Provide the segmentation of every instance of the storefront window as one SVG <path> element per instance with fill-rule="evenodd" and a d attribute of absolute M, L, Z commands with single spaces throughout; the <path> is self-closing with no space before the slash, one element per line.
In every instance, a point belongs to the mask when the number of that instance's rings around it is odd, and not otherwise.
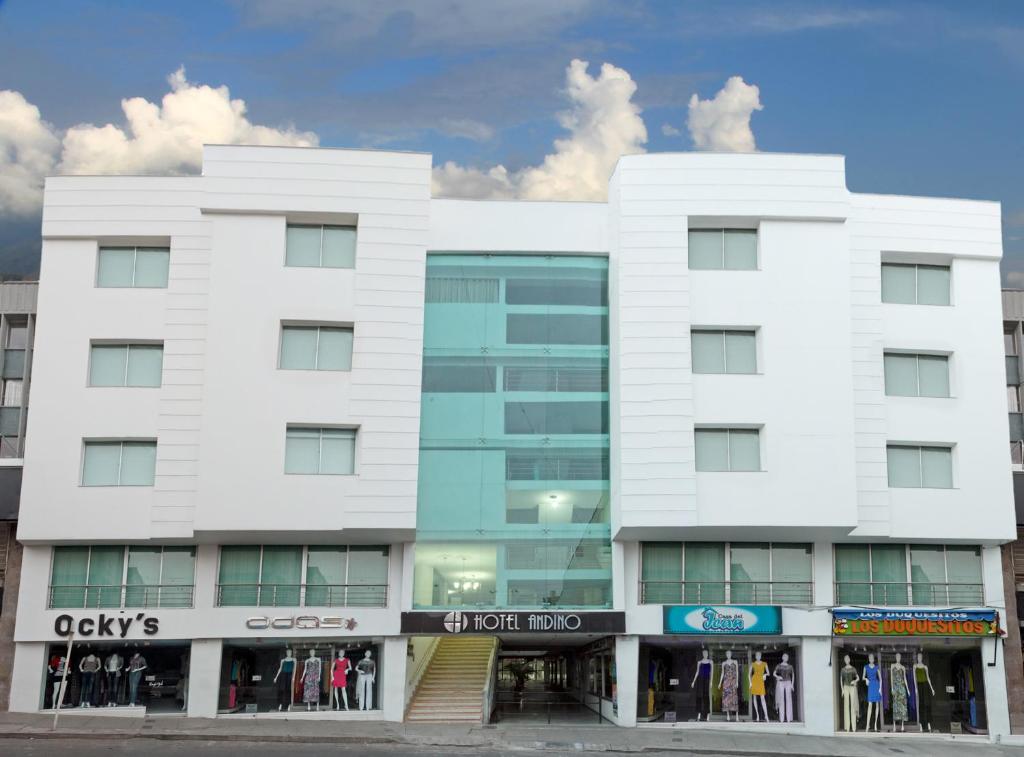
<path fill-rule="evenodd" d="M 190 648 L 187 643 L 148 643 L 80 642 L 73 644 L 70 665 L 66 659 L 67 643 L 49 644 L 45 672 L 47 681 L 43 695 L 42 708 L 52 710 L 60 700 L 63 707 L 145 707 L 147 714 L 179 712 L 187 708 Z M 64 683 L 63 699 L 59 698 L 63 679 Z"/>
<path fill-rule="evenodd" d="M 637 717 L 640 722 L 666 721 L 671 722 L 712 721 L 763 719 L 765 711 L 770 721 L 802 722 L 802 694 L 799 688 L 801 660 L 798 647 L 780 643 L 778 639 L 746 640 L 733 643 L 717 638 L 707 644 L 698 641 L 667 639 L 663 637 L 645 637 L 640 646 Z M 710 664 L 702 662 L 705 651 Z"/>
<path fill-rule="evenodd" d="M 224 546 L 221 550 L 218 593 L 218 606 L 364 606 L 381 607 L 387 605 L 389 550 L 388 546 L 289 546 Z"/>
<path fill-rule="evenodd" d="M 868 641 L 836 646 L 833 653 L 836 692 L 843 691 L 845 658 L 849 657 L 853 673 L 863 680 L 847 690 L 854 695 L 838 701 L 836 731 L 864 731 L 867 727 L 867 707 L 870 699 L 878 698 L 874 710 L 881 713 L 870 726 L 887 731 L 901 727 L 908 732 L 949 732 L 982 733 L 988 728 L 983 683 L 983 661 L 978 644 L 946 639 L 908 643 L 874 642 Z M 879 683 L 870 694 L 863 678 L 874 679 L 876 675 L 868 667 L 872 661 L 876 667 Z M 905 679 L 906 687 L 899 685 Z"/>
<path fill-rule="evenodd" d="M 298 640 L 230 641 L 225 643 L 222 658 L 219 710 L 221 714 L 319 710 L 380 710 L 380 693 L 382 684 L 380 642 L 369 639 L 321 640 L 299 639 Z"/>

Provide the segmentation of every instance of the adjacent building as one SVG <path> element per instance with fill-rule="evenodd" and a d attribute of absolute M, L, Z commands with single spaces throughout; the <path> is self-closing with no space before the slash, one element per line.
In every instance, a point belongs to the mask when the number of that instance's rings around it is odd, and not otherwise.
<path fill-rule="evenodd" d="M 206 716 L 452 720 L 516 717 L 511 701 L 577 707 L 623 726 L 769 720 L 796 733 L 864 730 L 869 702 L 881 728 L 1002 735 L 1010 731 L 1002 635 L 1006 611 L 1001 545 L 1015 539 L 999 334 L 1000 211 L 996 203 L 850 193 L 842 156 L 655 154 L 621 157 L 604 204 L 432 199 L 430 155 L 349 150 L 207 146 L 201 177 L 59 177 L 47 181 L 34 395 L 19 537 L 24 546 L 11 709 L 31 712 L 65 703 Z"/>

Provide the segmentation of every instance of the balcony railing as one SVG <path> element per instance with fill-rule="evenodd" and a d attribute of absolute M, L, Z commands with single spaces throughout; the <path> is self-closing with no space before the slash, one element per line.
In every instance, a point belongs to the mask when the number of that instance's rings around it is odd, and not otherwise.
<path fill-rule="evenodd" d="M 388 584 L 365 585 L 245 584 L 217 584 L 216 606 L 319 607 L 387 607 Z"/>
<path fill-rule="evenodd" d="M 66 586 L 51 586 L 49 590 L 48 605 L 50 609 L 157 608 L 191 608 L 193 604 L 194 585 L 68 585 Z"/>
<path fill-rule="evenodd" d="M 708 603 L 764 605 L 776 604 L 807 605 L 812 604 L 813 592 L 813 582 L 745 582 L 741 581 L 721 582 L 683 582 L 643 581 L 640 585 L 640 603 L 645 604 L 703 604 Z"/>
<path fill-rule="evenodd" d="M 917 606 L 956 606 L 981 605 L 983 601 L 983 584 L 915 582 L 904 583 L 882 582 L 836 582 L 835 587 L 836 604 L 842 605 Z"/>

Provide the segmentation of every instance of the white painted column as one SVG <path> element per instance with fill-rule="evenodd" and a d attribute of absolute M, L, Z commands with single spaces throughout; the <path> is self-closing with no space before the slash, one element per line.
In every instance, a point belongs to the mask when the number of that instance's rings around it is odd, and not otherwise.
<path fill-rule="evenodd" d="M 18 642 L 15 646 L 10 695 L 9 712 L 38 712 L 44 702 L 43 694 L 46 683 L 45 667 L 46 661 L 46 644 L 42 642 Z"/>
<path fill-rule="evenodd" d="M 639 637 L 634 635 L 629 636 L 622 635 L 615 637 L 616 679 L 617 705 L 617 724 L 626 727 L 636 727 L 637 700 L 638 694 Z"/>
<path fill-rule="evenodd" d="M 1004 644 L 1002 639 L 983 639 L 981 650 L 984 692 L 990 741 L 998 741 L 1010 734 L 1010 724 L 1007 685 L 1006 687 Z M 990 666 L 994 656 L 996 665 Z"/>
<path fill-rule="evenodd" d="M 188 716 L 211 718 L 217 715 L 219 693 L 222 650 L 222 639 L 195 639 L 192 643 L 189 667 Z"/>
<path fill-rule="evenodd" d="M 406 683 L 407 649 L 407 637 L 385 637 L 379 672 L 378 685 L 378 694 L 382 699 L 380 704 L 386 721 L 401 722 L 404 718 Z"/>
<path fill-rule="evenodd" d="M 803 709 L 802 713 L 807 733 L 818 735 L 830 735 L 835 733 L 835 703 L 836 693 L 833 688 L 835 659 L 829 667 L 829 658 L 831 647 L 831 637 L 803 637 L 800 667 L 797 678 L 800 689 L 796 694 L 795 699 L 800 702 Z M 770 713 L 774 719 L 776 713 Z"/>
<path fill-rule="evenodd" d="M 831 542 L 814 542 L 813 547 L 813 576 L 814 580 L 813 593 L 813 605 L 820 607 L 830 607 L 835 605 L 834 586 L 833 551 L 833 546 Z"/>

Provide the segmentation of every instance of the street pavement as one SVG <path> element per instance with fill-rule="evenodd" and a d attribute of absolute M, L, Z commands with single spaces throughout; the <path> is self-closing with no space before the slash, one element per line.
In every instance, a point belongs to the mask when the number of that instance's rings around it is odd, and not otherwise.
<path fill-rule="evenodd" d="M 787 733 L 780 727 L 681 724 L 674 728 L 565 725 L 557 726 L 434 724 L 402 724 L 386 722 L 349 722 L 292 716 L 280 718 L 231 717 L 208 719 L 167 716 L 131 717 L 62 713 L 57 732 L 52 731 L 52 715 L 0 713 L 0 756 L 71 754 L 81 757 L 103 754 L 162 756 L 191 755 L 197 750 L 214 755 L 261 757 L 265 755 L 378 755 L 435 757 L 530 755 L 633 754 L 750 757 L 757 755 L 783 755 L 813 757 L 878 757 L 896 754 L 907 757 L 1024 757 L 1024 739 L 1017 737 L 1014 744 L 990 744 L 987 738 L 974 736 L 932 736 L 924 734 L 812 736 L 801 733 L 797 723 Z"/>

